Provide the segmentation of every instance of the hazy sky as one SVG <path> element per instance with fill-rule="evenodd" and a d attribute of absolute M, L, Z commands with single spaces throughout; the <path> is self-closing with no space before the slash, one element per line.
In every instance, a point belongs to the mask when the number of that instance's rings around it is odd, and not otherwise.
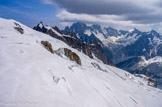
<path fill-rule="evenodd" d="M 128 30 L 133 28 L 137 28 L 141 30 L 148 31 L 152 29 L 154 29 L 162 33 L 162 0 L 0 0 L 0 17 L 11 19 L 14 19 L 23 23 L 31 27 L 38 23 L 38 22 L 42 21 L 46 24 L 51 25 L 58 25 L 58 26 L 63 28 L 63 26 L 69 25 L 74 22 L 79 21 L 85 22 L 89 24 L 100 24 L 104 26 L 108 26 L 117 28 L 118 29 Z"/>

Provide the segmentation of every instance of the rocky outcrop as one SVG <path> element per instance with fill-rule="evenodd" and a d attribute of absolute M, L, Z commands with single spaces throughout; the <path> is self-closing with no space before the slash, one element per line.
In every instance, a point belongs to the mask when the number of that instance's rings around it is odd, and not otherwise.
<path fill-rule="evenodd" d="M 17 23 L 15 22 L 13 23 L 17 26 L 15 27 L 14 27 L 19 33 L 23 34 L 24 32 L 23 28 Z"/>
<path fill-rule="evenodd" d="M 50 43 L 47 41 L 41 41 L 41 43 L 46 49 L 52 53 L 54 53 L 54 51 L 52 47 L 51 43 Z"/>
<path fill-rule="evenodd" d="M 79 56 L 75 53 L 70 50 L 71 49 L 64 48 L 65 56 L 67 56 L 70 60 L 74 61 L 80 65 L 81 65 L 81 61 Z"/>
<path fill-rule="evenodd" d="M 65 48 L 60 48 L 54 52 L 56 53 L 56 54 L 62 57 L 66 56 L 67 57 L 71 60 L 76 62 L 77 64 L 81 65 L 81 61 L 79 56 L 75 53 L 70 50 L 71 49 Z"/>

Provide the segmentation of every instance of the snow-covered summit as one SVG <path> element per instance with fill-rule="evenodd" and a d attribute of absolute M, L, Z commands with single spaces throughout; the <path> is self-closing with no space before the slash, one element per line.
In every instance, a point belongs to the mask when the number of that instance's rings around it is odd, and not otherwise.
<path fill-rule="evenodd" d="M 8 20 L 0 18 L 0 82 L 0 106 L 5 107 L 28 107 L 26 106 L 35 107 L 162 107 L 162 91 L 153 87 L 148 86 L 148 81 L 135 76 L 127 72 L 117 68 L 107 65 L 103 64 L 100 60 L 90 58 L 84 54 L 70 47 L 63 42 L 47 35 L 36 31 L 20 23 L 13 20 Z M 80 57 L 82 64 L 81 66 L 72 61 L 65 57 L 60 56 L 55 53 L 53 54 L 46 50 L 40 43 L 44 40 L 49 41 L 52 45 L 53 49 L 58 52 L 57 50 L 61 48 L 67 48 L 73 51 Z M 16 24 L 17 23 L 23 30 L 23 34 L 16 29 L 15 30 Z"/>

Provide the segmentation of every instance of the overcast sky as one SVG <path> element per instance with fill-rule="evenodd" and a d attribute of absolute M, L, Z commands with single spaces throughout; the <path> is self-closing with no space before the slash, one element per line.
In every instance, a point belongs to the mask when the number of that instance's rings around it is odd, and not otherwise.
<path fill-rule="evenodd" d="M 152 29 L 154 29 L 162 33 L 162 0 L 0 0 L 0 17 L 8 18 L 12 18 L 30 26 L 32 26 L 42 20 L 43 21 L 47 24 L 51 25 L 55 24 L 63 28 L 64 26 L 72 24 L 73 22 L 80 21 L 85 22 L 89 24 L 99 24 L 103 26 L 107 26 L 114 27 L 118 29 L 128 30 L 133 28 L 137 28 L 144 31 L 148 31 Z"/>

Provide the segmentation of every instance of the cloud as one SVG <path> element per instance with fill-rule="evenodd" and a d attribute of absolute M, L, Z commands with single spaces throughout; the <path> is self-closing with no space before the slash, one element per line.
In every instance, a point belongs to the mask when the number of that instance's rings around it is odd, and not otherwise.
<path fill-rule="evenodd" d="M 136 2 L 132 2 L 129 0 L 121 0 L 123 1 L 119 0 L 51 0 L 49 1 L 55 3 L 53 4 L 57 4 L 62 8 L 63 8 L 72 13 L 78 13 L 95 14 L 109 14 L 113 15 L 111 14 L 117 15 L 133 13 L 145 13 L 150 11 L 150 9 L 148 8 L 144 8 L 143 6 L 139 6 L 137 1 L 137 4 Z"/>
<path fill-rule="evenodd" d="M 134 22 L 135 23 L 149 24 L 150 23 L 157 23 L 162 22 L 162 14 L 158 14 L 160 13 L 162 12 L 159 12 L 159 13 L 155 13 L 141 14 L 130 14 L 125 17 L 125 20 L 130 20 Z"/>
<path fill-rule="evenodd" d="M 61 8 L 73 14 L 73 15 L 70 16 L 74 16 L 74 14 L 87 14 L 89 18 L 90 17 L 92 17 L 92 20 L 94 20 L 94 17 L 92 16 L 101 15 L 109 15 L 108 18 L 110 15 L 114 15 L 118 16 L 119 20 L 128 21 L 133 21 L 133 23 L 140 24 L 146 24 L 157 23 L 162 21 L 162 14 L 161 16 L 162 8 L 160 8 L 161 7 L 156 5 L 158 4 L 162 4 L 162 2 L 159 0 L 138 0 L 134 1 L 130 0 L 46 0 L 44 1 L 49 2 L 59 6 Z M 88 18 L 87 22 L 90 19 Z M 162 7 L 162 5 L 160 6 Z M 92 15 L 90 16 L 88 15 Z"/>
<path fill-rule="evenodd" d="M 133 24 L 132 21 L 128 21 L 122 20 L 119 19 L 124 19 L 124 17 L 115 15 L 96 15 L 80 14 L 72 13 L 65 11 L 67 10 L 63 10 L 57 14 L 56 17 L 62 20 L 62 21 L 66 21 L 68 22 L 73 21 L 73 22 L 77 21 L 81 21 L 89 23 L 96 23 L 100 24 L 104 25 L 102 24 L 108 25 L 106 24 L 117 25 L 121 25 L 126 26 L 131 25 L 129 26 L 133 26 L 137 25 L 135 26 L 140 26 L 140 24 Z"/>
<path fill-rule="evenodd" d="M 79 21 L 82 21 L 88 23 L 95 23 L 107 26 L 114 26 L 120 28 L 130 28 L 135 27 L 140 28 L 146 30 L 155 29 L 153 28 L 158 29 L 158 27 L 162 27 L 162 25 L 157 24 L 162 22 L 162 1 L 160 0 L 47 0 L 45 1 L 50 1 L 51 4 L 57 5 L 60 9 L 61 11 L 58 12 L 57 17 L 58 18 L 62 21 L 64 25 L 68 23 Z"/>
<path fill-rule="evenodd" d="M 156 1 L 155 5 L 162 8 L 162 1 L 161 0 L 157 2 Z"/>

